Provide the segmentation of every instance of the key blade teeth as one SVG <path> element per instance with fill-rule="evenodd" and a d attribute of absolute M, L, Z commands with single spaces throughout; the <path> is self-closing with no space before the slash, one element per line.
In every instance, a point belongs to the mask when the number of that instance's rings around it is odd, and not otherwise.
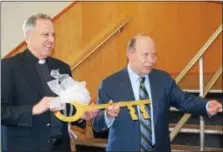
<path fill-rule="evenodd" d="M 138 119 L 137 115 L 133 115 L 135 116 L 132 116 L 132 120 L 138 120 Z"/>
<path fill-rule="evenodd" d="M 147 115 L 149 114 L 143 116 L 145 120 L 146 119 L 148 119 L 151 118 Z"/>

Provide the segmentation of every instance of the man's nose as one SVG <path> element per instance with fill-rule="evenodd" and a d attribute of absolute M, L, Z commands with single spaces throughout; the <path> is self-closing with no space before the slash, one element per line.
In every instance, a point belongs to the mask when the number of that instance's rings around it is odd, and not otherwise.
<path fill-rule="evenodd" d="M 151 63 L 155 63 L 156 60 L 155 57 L 151 56 L 153 55 L 148 55 L 147 57 L 147 61 Z"/>
<path fill-rule="evenodd" d="M 48 39 L 50 42 L 54 42 L 55 38 L 55 36 L 53 35 L 49 35 Z"/>
<path fill-rule="evenodd" d="M 49 40 L 52 42 L 54 42 L 55 38 L 54 36 L 49 36 Z"/>

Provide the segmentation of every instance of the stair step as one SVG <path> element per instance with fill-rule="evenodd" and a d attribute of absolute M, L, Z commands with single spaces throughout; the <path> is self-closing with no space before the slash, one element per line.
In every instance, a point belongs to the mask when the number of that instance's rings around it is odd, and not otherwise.
<path fill-rule="evenodd" d="M 174 152 L 183 152 L 181 151 L 186 152 L 192 152 L 190 151 L 196 152 L 200 151 L 200 146 L 193 146 L 179 145 L 171 145 L 171 151 Z M 221 152 L 223 151 L 223 149 L 221 148 L 215 148 L 209 147 L 205 147 L 205 151 Z"/>
<path fill-rule="evenodd" d="M 190 133 L 179 133 L 171 143 L 171 144 L 175 145 L 179 145 L 196 146 L 200 146 L 201 142 L 200 144 L 200 134 Z M 204 143 L 205 147 L 213 147 L 218 148 L 222 147 L 223 137 L 222 133 L 221 135 L 217 134 L 205 134 L 204 137 Z"/>
<path fill-rule="evenodd" d="M 205 125 L 205 133 L 208 134 L 218 134 L 222 135 L 223 133 L 223 126 Z M 192 124 L 185 124 L 181 130 L 180 131 L 180 132 L 189 133 L 200 133 L 200 125 Z M 169 124 L 169 130 L 172 131 L 176 125 L 177 124 Z"/>
<path fill-rule="evenodd" d="M 183 91 L 191 93 L 200 93 L 200 90 L 198 89 L 183 89 Z M 223 93 L 223 90 L 217 89 L 213 89 L 209 90 L 209 93 Z"/>
<path fill-rule="evenodd" d="M 216 125 L 221 126 L 223 125 L 223 121 L 222 116 L 223 118 L 223 113 L 218 113 L 217 115 L 213 116 L 210 118 L 204 117 L 205 121 L 205 125 Z M 169 114 L 169 122 L 170 124 L 174 123 L 178 123 L 178 122 L 184 114 L 185 113 L 180 112 L 176 112 L 170 111 Z M 187 124 L 200 124 L 200 116 L 196 115 L 192 115 L 190 119 L 188 120 Z"/>

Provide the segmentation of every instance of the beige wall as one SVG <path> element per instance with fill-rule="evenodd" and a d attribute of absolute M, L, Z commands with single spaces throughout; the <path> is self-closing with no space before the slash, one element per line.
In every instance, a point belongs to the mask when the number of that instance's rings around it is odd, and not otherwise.
<path fill-rule="evenodd" d="M 26 18 L 32 14 L 39 12 L 45 13 L 51 15 L 52 17 L 59 13 L 61 11 L 71 3 L 72 2 L 32 2 L 28 1 L 30 2 L 1 2 L 1 56 L 2 58 L 9 52 L 21 43 L 23 40 L 22 26 L 23 22 Z"/>

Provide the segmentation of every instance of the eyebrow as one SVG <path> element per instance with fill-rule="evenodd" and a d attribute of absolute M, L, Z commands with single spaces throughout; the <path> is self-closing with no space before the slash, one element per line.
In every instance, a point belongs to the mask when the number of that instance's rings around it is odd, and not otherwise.
<path fill-rule="evenodd" d="M 41 35 L 50 34 L 55 35 L 55 32 L 42 32 Z"/>

